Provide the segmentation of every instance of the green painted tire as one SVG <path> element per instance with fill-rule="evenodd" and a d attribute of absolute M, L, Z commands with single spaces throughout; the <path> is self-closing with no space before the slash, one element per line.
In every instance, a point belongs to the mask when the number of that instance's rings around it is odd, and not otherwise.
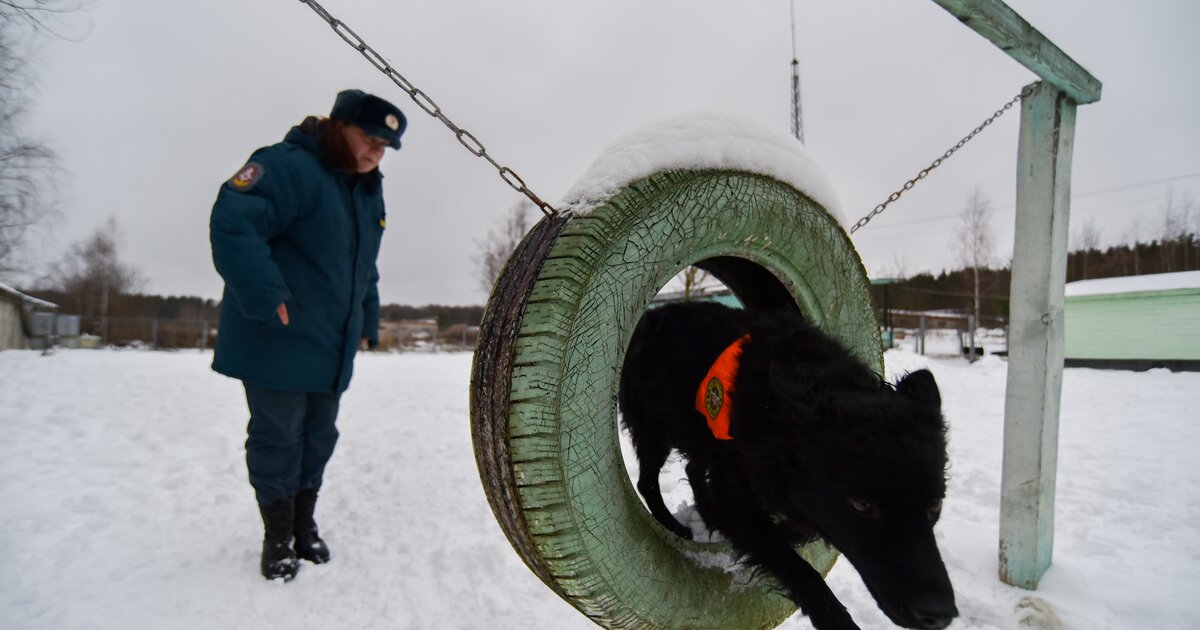
<path fill-rule="evenodd" d="M 634 182 L 588 213 L 543 220 L 526 237 L 501 274 L 486 309 L 473 366 L 471 400 L 472 434 L 477 462 L 488 499 L 499 524 L 522 559 L 549 587 L 603 628 L 773 628 L 796 610 L 771 578 L 753 577 L 745 567 L 729 567 L 729 546 L 685 541 L 664 530 L 645 510 L 626 474 L 618 442 L 617 397 L 620 369 L 634 326 L 657 291 L 682 268 L 697 263 L 728 285 L 749 308 L 793 306 L 882 374 L 880 341 L 865 270 L 844 231 L 825 209 L 792 187 L 768 177 L 739 171 L 664 171 Z M 824 575 L 836 561 L 837 552 L 819 540 L 798 551 Z"/>

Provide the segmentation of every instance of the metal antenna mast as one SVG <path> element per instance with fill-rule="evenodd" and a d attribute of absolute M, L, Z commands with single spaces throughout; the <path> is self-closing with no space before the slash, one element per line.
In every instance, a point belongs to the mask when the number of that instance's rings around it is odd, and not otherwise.
<path fill-rule="evenodd" d="M 796 50 L 795 23 L 795 0 L 791 0 L 791 29 L 793 58 L 791 63 L 792 69 L 792 96 L 791 111 L 792 117 L 791 124 L 792 134 L 801 144 L 805 143 L 800 89 L 799 66 Z"/>

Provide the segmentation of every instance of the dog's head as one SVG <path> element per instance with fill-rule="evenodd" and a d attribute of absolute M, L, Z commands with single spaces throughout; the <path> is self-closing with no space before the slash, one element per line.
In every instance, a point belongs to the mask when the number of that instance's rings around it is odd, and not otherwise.
<path fill-rule="evenodd" d="M 784 485 L 778 496 L 784 516 L 804 521 L 845 556 L 856 568 L 881 609 L 894 623 L 907 628 L 942 629 L 958 614 L 951 585 L 932 530 L 939 518 L 946 487 L 946 437 L 939 390 L 931 373 L 922 369 L 874 392 L 826 395 L 811 390 L 788 397 L 789 383 L 796 383 L 795 375 L 772 374 L 776 405 L 772 412 L 781 416 L 775 428 L 788 427 L 788 435 L 781 441 L 793 445 L 795 455 L 784 462 L 772 456 L 777 465 L 775 483 Z M 811 418 L 815 421 L 789 422 L 787 416 Z"/>

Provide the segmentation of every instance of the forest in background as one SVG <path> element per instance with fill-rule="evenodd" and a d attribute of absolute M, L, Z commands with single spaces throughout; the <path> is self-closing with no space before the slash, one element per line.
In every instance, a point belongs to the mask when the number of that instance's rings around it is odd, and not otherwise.
<path fill-rule="evenodd" d="M 22 292 L 59 305 L 59 313 L 81 316 L 84 332 L 111 340 L 109 323 L 124 320 L 136 338 L 145 338 L 148 321 L 153 346 L 161 344 L 160 323 L 180 330 L 172 336 L 179 347 L 207 342 L 210 330 L 220 318 L 220 302 L 193 296 L 161 296 L 141 292 L 146 283 L 143 272 L 120 258 L 120 226 L 111 218 L 90 236 L 77 242 L 51 269 L 42 283 Z M 1010 266 L 994 266 L 994 237 L 989 223 L 990 203 L 976 190 L 966 202 L 952 245 L 958 250 L 959 269 L 908 275 L 902 269 L 888 274 L 888 283 L 873 285 L 875 305 L 881 312 L 885 306 L 894 311 L 946 311 L 964 315 L 977 313 L 981 327 L 1002 327 L 1008 318 Z M 1068 253 L 1066 281 L 1200 270 L 1200 240 L 1191 225 L 1192 203 L 1188 194 L 1177 204 L 1171 195 L 1163 211 L 1163 236 L 1145 243 L 1136 239 L 1102 249 L 1098 246 L 1099 232 L 1092 223 L 1083 222 L 1075 248 Z M 530 209 L 517 203 L 479 246 L 480 286 L 489 289 L 503 265 L 524 234 Z M 455 326 L 476 326 L 482 321 L 483 305 L 406 305 L 391 303 L 381 307 L 382 322 L 435 318 L 440 331 Z"/>
<path fill-rule="evenodd" d="M 1195 233 L 1186 233 L 1174 239 L 1155 240 L 1149 243 L 1121 244 L 1104 249 L 1082 248 L 1071 251 L 1068 256 L 1066 282 L 1080 280 L 1200 270 L 1200 241 Z M 943 310 L 966 314 L 972 311 L 972 269 L 964 268 L 937 274 L 925 272 L 898 279 L 886 288 L 888 305 L 894 310 L 920 311 Z M 1007 320 L 1011 270 L 1008 266 L 1001 268 L 982 268 L 979 274 L 980 302 L 979 314 L 982 325 L 998 325 Z M 873 290 L 877 310 L 884 308 L 884 285 L 874 285 Z"/>
<path fill-rule="evenodd" d="M 98 277 L 77 277 L 65 287 L 27 290 L 28 294 L 59 305 L 61 313 L 98 317 L 107 310 L 108 317 L 174 320 L 202 320 L 217 322 L 221 306 L 218 301 L 189 296 L 163 296 L 113 290 L 122 282 L 109 280 L 106 299 L 103 279 Z M 1069 253 L 1066 281 L 1110 277 L 1200 270 L 1200 241 L 1194 233 L 1177 238 L 1133 245 L 1123 244 L 1103 249 L 1078 249 Z M 972 270 L 965 268 L 937 273 L 923 272 L 900 279 L 887 286 L 887 302 L 892 309 L 915 311 L 945 310 L 969 313 L 972 305 Z M 387 321 L 435 318 L 441 330 L 459 324 L 478 325 L 483 315 L 483 305 L 413 305 L 387 304 L 381 308 L 381 319 Z M 979 274 L 981 323 L 995 323 L 1007 320 L 1010 268 L 982 268 Z M 873 289 L 877 309 L 884 306 L 884 287 L 876 284 Z"/>

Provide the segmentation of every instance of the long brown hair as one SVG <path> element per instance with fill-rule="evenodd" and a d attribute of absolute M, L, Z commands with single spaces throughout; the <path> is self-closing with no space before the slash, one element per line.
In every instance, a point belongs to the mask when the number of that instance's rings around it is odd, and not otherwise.
<path fill-rule="evenodd" d="M 343 128 L 347 124 L 340 120 L 322 117 L 310 116 L 300 125 L 305 129 L 316 135 L 320 152 L 321 160 L 328 168 L 357 173 L 357 160 L 352 153 L 343 133 Z"/>

